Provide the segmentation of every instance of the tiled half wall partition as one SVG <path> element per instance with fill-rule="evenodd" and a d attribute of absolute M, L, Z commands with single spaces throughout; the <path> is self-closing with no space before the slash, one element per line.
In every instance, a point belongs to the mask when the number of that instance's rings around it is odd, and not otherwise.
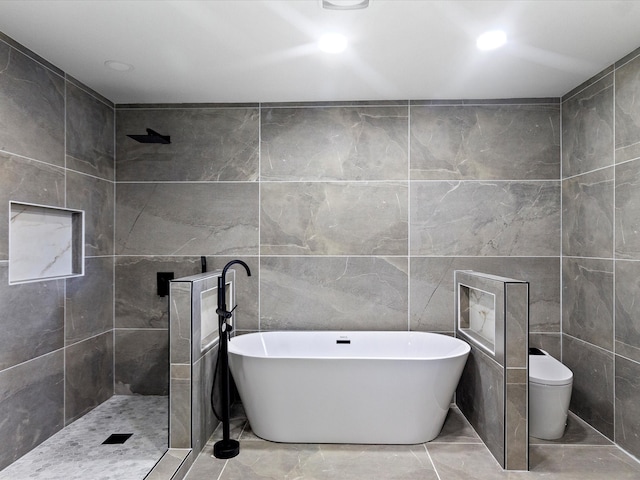
<path fill-rule="evenodd" d="M 474 427 L 491 453 L 505 470 L 529 470 L 528 401 L 528 341 L 529 285 L 519 280 L 471 271 L 455 271 L 456 302 L 456 336 L 465 340 L 471 345 L 471 350 L 456 392 L 456 402 L 461 411 Z"/>

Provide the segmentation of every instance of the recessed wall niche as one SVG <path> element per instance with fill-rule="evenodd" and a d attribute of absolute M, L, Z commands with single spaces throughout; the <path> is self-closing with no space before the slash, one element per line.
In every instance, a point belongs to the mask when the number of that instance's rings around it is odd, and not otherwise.
<path fill-rule="evenodd" d="M 496 298 L 494 294 L 475 288 L 465 285 L 459 283 L 458 294 L 459 303 L 458 316 L 458 328 L 476 341 L 478 345 L 484 348 L 492 354 L 495 354 L 495 334 L 496 324 L 495 320 L 496 304 Z"/>
<path fill-rule="evenodd" d="M 54 207 L 16 202 L 10 201 L 9 242 L 9 285 L 56 279 L 75 277 L 84 275 L 84 211 Z"/>

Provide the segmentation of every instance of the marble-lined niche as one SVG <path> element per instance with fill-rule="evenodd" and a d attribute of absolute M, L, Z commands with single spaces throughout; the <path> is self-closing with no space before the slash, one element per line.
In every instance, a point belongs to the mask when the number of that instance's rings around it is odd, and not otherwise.
<path fill-rule="evenodd" d="M 478 343 L 493 354 L 495 353 L 496 307 L 496 296 L 489 292 L 460 284 L 458 291 L 459 310 L 458 319 L 458 329 L 464 330 L 467 335 L 472 335 Z"/>
<path fill-rule="evenodd" d="M 14 284 L 58 278 L 68 278 L 84 275 L 84 212 L 59 208 L 10 202 L 9 251 L 9 283 Z"/>

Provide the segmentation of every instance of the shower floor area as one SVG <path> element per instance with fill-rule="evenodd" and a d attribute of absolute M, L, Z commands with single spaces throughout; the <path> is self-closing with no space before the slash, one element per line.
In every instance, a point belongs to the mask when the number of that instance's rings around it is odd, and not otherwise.
<path fill-rule="evenodd" d="M 57 433 L 0 472 L 0 480 L 29 480 L 33 479 L 50 480 L 142 480 L 168 448 L 168 396 L 114 396 L 90 412 Z M 123 441 L 119 434 L 133 434 L 123 443 L 102 444 L 110 437 L 113 442 Z"/>

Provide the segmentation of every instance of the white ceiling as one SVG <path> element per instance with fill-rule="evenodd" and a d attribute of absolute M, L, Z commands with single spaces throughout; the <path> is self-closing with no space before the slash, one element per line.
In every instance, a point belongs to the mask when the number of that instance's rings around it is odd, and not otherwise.
<path fill-rule="evenodd" d="M 369 9 L 349 11 L 322 10 L 317 0 L 165 0 L 0 0 L 0 30 L 116 103 L 265 102 L 309 101 L 553 97 L 562 95 L 640 46 L 640 1 L 586 0 L 483 1 L 373 0 Z M 350 38 L 347 52 L 335 55 L 318 52 L 315 44 L 320 33 L 329 30 L 341 32 Z M 485 30 L 503 28 L 511 39 L 507 46 L 492 52 L 477 52 L 474 39 Z M 135 70 L 125 73 L 106 69 L 104 61 L 115 60 L 133 65 Z"/>

